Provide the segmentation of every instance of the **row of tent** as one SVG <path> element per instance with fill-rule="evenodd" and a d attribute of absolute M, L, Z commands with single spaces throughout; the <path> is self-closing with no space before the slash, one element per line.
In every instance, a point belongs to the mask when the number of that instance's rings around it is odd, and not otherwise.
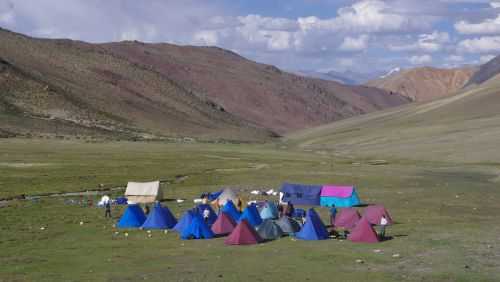
<path fill-rule="evenodd" d="M 264 202 L 260 208 L 255 204 L 250 204 L 241 214 L 230 199 L 222 206 L 218 216 L 208 204 L 197 205 L 197 208 L 186 211 L 182 217 L 177 221 L 168 208 L 156 203 L 147 218 L 138 204 L 129 205 L 117 224 L 118 228 L 168 229 L 172 229 L 180 234 L 181 239 L 210 239 L 215 237 L 226 236 L 225 244 L 232 245 L 242 245 L 259 243 L 263 241 L 276 239 L 286 235 L 291 235 L 303 240 L 323 240 L 329 238 L 329 233 L 314 208 L 308 209 L 304 225 L 291 218 L 285 216 L 278 219 L 277 206 L 272 202 Z M 383 206 L 369 206 L 365 210 L 362 218 L 356 209 L 352 208 L 341 209 L 334 221 L 334 226 L 350 230 L 348 239 L 354 242 L 378 242 L 378 237 L 372 225 L 378 225 L 382 216 L 386 217 L 391 225 L 393 221 Z M 209 210 L 210 215 L 206 220 L 203 216 L 204 210 Z"/>
<path fill-rule="evenodd" d="M 284 183 L 279 191 L 281 196 L 280 201 L 285 202 L 290 202 L 295 205 L 325 206 L 329 207 L 333 206 L 338 207 L 353 207 L 361 204 L 361 202 L 354 186 L 316 185 L 295 184 L 289 183 Z"/>

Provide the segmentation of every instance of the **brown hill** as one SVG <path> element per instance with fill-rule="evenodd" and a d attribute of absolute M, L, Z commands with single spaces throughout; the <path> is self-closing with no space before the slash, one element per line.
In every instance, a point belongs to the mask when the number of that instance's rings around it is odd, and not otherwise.
<path fill-rule="evenodd" d="M 281 133 L 324 123 L 409 102 L 404 97 L 368 87 L 349 87 L 337 83 L 305 78 L 283 72 L 274 67 L 255 63 L 223 49 L 203 47 L 184 47 L 166 44 L 147 44 L 136 42 L 127 42 L 104 44 L 91 44 L 79 41 L 36 39 L 4 30 L 0 30 L 0 123 L 1 135 L 26 134 L 95 135 L 129 137 L 188 136 L 208 139 L 263 140 Z"/>
<path fill-rule="evenodd" d="M 366 85 L 379 88 L 398 93 L 418 102 L 427 101 L 453 94 L 463 87 L 472 76 L 477 69 L 471 67 L 452 69 L 441 69 L 429 67 L 416 68 L 405 70 L 395 73 L 387 77 L 367 82 Z"/>

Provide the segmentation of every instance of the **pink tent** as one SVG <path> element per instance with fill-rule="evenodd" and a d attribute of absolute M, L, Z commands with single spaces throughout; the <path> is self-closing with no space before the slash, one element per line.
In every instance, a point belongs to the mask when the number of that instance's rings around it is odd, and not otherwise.
<path fill-rule="evenodd" d="M 346 198 L 351 197 L 352 193 L 353 193 L 354 187 L 352 186 L 342 186 L 326 185 L 322 187 L 320 196 L 323 197 L 333 197 Z"/>
<path fill-rule="evenodd" d="M 211 229 L 216 235 L 226 235 L 232 232 L 236 226 L 236 224 L 234 220 L 229 215 L 224 212 L 221 212 L 218 217 L 217 219 L 212 226 Z"/>
<path fill-rule="evenodd" d="M 246 219 L 240 220 L 240 222 L 227 238 L 224 242 L 224 244 L 229 245 L 245 245 L 256 244 L 262 242 L 262 240 L 255 230 L 248 222 Z"/>
<path fill-rule="evenodd" d="M 360 219 L 360 215 L 358 211 L 354 208 L 343 208 L 337 214 L 335 218 L 334 226 L 339 227 L 350 230 L 350 229 L 354 228 L 356 224 Z"/>
<path fill-rule="evenodd" d="M 379 240 L 377 234 L 369 222 L 364 218 L 361 218 L 348 236 L 348 240 L 349 240 L 353 242 L 370 243 L 375 243 L 379 242 Z"/>
<path fill-rule="evenodd" d="M 393 221 L 391 217 L 383 205 L 373 205 L 373 206 L 369 206 L 364 210 L 363 217 L 367 219 L 371 224 L 376 225 L 380 225 L 381 220 L 384 215 L 388 222 L 388 225 L 392 225 Z"/>

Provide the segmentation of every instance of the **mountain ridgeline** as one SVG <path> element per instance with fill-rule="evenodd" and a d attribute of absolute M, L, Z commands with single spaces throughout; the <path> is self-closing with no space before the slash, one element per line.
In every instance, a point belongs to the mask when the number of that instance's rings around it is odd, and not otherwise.
<path fill-rule="evenodd" d="M 138 42 L 127 42 L 95 44 L 63 39 L 38 39 L 0 29 L 0 122 L 0 136 L 93 136 L 108 138 L 173 138 L 190 137 L 209 140 L 219 139 L 245 141 L 265 141 L 291 131 L 307 128 L 370 112 L 408 103 L 409 99 L 398 94 L 366 86 L 347 86 L 336 82 L 307 78 L 284 72 L 273 66 L 253 62 L 229 51 L 213 47 L 178 46 L 169 44 L 149 44 Z"/>

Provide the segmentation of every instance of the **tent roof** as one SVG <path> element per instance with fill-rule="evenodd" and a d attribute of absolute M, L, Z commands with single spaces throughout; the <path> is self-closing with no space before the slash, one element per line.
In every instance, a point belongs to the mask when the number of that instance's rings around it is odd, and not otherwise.
<path fill-rule="evenodd" d="M 236 226 L 236 222 L 233 220 L 231 216 L 226 213 L 222 211 L 223 212 L 220 212 L 218 217 L 214 224 L 212 225 L 211 229 L 215 234 L 220 235 L 224 235 L 228 234 L 232 232 Z"/>
<path fill-rule="evenodd" d="M 320 196 L 323 197 L 335 197 L 346 198 L 351 197 L 352 194 L 355 188 L 354 186 L 340 186 L 328 185 L 322 187 Z"/>
<path fill-rule="evenodd" d="M 339 227 L 347 229 L 352 229 L 360 219 L 360 215 L 358 211 L 354 208 L 343 208 L 336 215 L 334 223 L 335 227 Z"/>
<path fill-rule="evenodd" d="M 174 227 L 177 223 L 176 219 L 166 205 L 164 208 L 160 203 L 154 205 L 152 210 L 148 215 L 146 220 L 142 226 L 142 228 L 147 229 L 169 229 Z"/>
<path fill-rule="evenodd" d="M 215 235 L 207 224 L 204 220 L 201 215 L 197 214 L 195 215 L 194 215 L 189 225 L 185 226 L 183 230 L 181 232 L 181 239 L 208 239 L 213 238 Z"/>
<path fill-rule="evenodd" d="M 219 196 L 218 195 L 217 202 L 220 206 L 225 205 L 228 200 L 230 200 L 234 202 L 232 203 L 237 203 L 238 199 L 239 200 L 236 194 L 233 190 L 229 188 L 225 188 Z"/>
<path fill-rule="evenodd" d="M 275 221 L 276 224 L 280 226 L 280 227 L 284 233 L 295 233 L 299 231 L 300 231 L 301 227 L 299 223 L 295 220 L 289 217 L 285 216 L 284 216 L 279 219 Z"/>
<path fill-rule="evenodd" d="M 194 212 L 193 214 L 192 210 L 189 210 L 187 211 L 186 211 L 177 223 L 173 228 L 176 231 L 180 233 L 181 233 L 184 228 L 190 224 L 194 216 Z"/>
<path fill-rule="evenodd" d="M 244 211 L 239 220 L 240 221 L 244 220 L 244 219 L 248 220 L 248 221 L 251 225 L 255 227 L 261 224 L 262 223 L 262 219 L 255 204 L 252 204 L 246 207 Z"/>
<path fill-rule="evenodd" d="M 380 222 L 382 218 L 382 216 L 385 216 L 387 220 L 389 225 L 393 224 L 393 221 L 387 210 L 386 210 L 384 206 L 380 205 L 372 205 L 374 206 L 370 206 L 366 207 L 363 213 L 363 217 L 367 219 L 369 223 L 376 225 L 380 225 Z"/>
<path fill-rule="evenodd" d="M 138 203 L 150 203 L 162 198 L 162 195 L 160 187 L 160 181 L 154 181 L 152 182 L 128 182 L 126 190 L 125 195 L 128 199 L 130 201 Z"/>
<path fill-rule="evenodd" d="M 257 232 L 262 239 L 269 240 L 273 240 L 282 237 L 284 233 L 281 229 L 279 225 L 277 225 L 274 221 L 270 219 L 267 219 L 262 222 L 262 224 L 257 227 Z"/>
<path fill-rule="evenodd" d="M 241 214 L 237 209 L 232 201 L 227 201 L 221 208 L 221 210 L 231 216 L 234 221 L 238 221 L 241 215 Z"/>
<path fill-rule="evenodd" d="M 299 232 L 295 234 L 298 239 L 307 240 L 323 240 L 328 238 L 329 234 L 319 216 L 313 208 L 310 208 L 307 213 L 306 222 L 302 228 Z"/>
<path fill-rule="evenodd" d="M 225 240 L 223 244 L 230 245 L 243 245 L 256 244 L 262 241 L 262 239 L 255 230 L 248 222 L 247 220 L 242 220 Z"/>
<path fill-rule="evenodd" d="M 364 218 L 361 218 L 348 236 L 348 240 L 352 241 L 353 242 L 374 243 L 379 242 L 379 240 L 377 234 L 369 222 Z"/>
<path fill-rule="evenodd" d="M 278 217 L 278 211 L 276 205 L 275 206 L 274 202 L 266 202 L 266 203 L 263 207 L 260 212 L 260 215 L 262 219 L 273 219 Z"/>
<path fill-rule="evenodd" d="M 160 182 L 158 181 L 154 181 L 152 182 L 128 182 L 127 187 L 125 193 L 126 196 L 156 196 L 159 194 Z"/>
<path fill-rule="evenodd" d="M 320 205 L 320 195 L 322 186 L 316 185 L 310 185 L 296 184 L 284 183 L 280 191 L 284 194 L 281 200 L 285 202 L 291 201 L 293 204 L 302 205 Z"/>
<path fill-rule="evenodd" d="M 132 205 L 129 205 L 120 219 L 117 224 L 118 229 L 119 228 L 138 228 L 143 225 L 144 221 L 145 223 L 146 217 L 142 209 L 139 205 L 135 204 L 130 204 Z"/>

